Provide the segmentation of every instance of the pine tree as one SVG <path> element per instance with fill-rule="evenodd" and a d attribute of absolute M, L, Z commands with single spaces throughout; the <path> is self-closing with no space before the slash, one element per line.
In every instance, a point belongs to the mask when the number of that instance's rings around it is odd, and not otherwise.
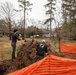
<path fill-rule="evenodd" d="M 25 30 L 25 23 L 26 25 L 25 20 L 25 14 L 26 10 L 31 10 L 31 8 L 28 8 L 32 5 L 29 1 L 23 0 L 19 0 L 17 1 L 21 4 L 19 6 L 24 9 L 24 23 L 23 32 L 22 36 L 24 40 Z"/>
<path fill-rule="evenodd" d="M 54 8 L 55 4 L 55 0 L 47 0 L 48 2 L 45 6 L 45 8 L 49 9 L 46 11 L 46 15 L 49 15 L 49 18 L 46 19 L 45 24 L 50 23 L 50 38 L 51 36 L 51 29 L 52 31 L 51 24 L 53 19 L 54 21 L 54 14 L 55 6 Z"/>
<path fill-rule="evenodd" d="M 76 35 L 76 33 L 75 33 L 76 31 L 75 28 L 76 28 L 76 0 L 62 0 L 62 11 L 64 12 L 62 14 L 63 14 L 63 20 L 64 20 L 64 22 L 63 25 L 65 25 L 63 26 L 65 28 L 65 27 L 68 27 L 68 31 L 66 30 L 66 32 L 68 32 L 68 35 L 66 36 L 71 37 L 73 36 Z M 66 29 L 67 29 L 67 28 Z"/>

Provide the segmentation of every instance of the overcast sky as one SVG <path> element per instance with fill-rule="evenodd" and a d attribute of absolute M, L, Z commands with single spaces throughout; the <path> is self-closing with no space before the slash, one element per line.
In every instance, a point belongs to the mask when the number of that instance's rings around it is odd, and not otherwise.
<path fill-rule="evenodd" d="M 47 0 L 42 0 L 44 1 L 38 0 L 29 0 L 31 4 L 32 3 L 34 4 L 30 7 L 32 7 L 32 12 L 29 12 L 28 16 L 32 18 L 38 19 L 42 20 L 45 16 L 45 10 L 44 12 L 45 8 L 42 6 L 46 4 Z M 12 4 L 13 2 L 13 4 L 17 10 L 19 7 L 19 5 L 18 0 L 0 0 L 0 4 L 1 2 L 10 1 Z"/>
<path fill-rule="evenodd" d="M 46 18 L 45 12 L 46 10 L 43 5 L 45 5 L 47 2 L 47 0 L 41 0 L 43 1 L 39 0 L 29 0 L 31 4 L 32 3 L 34 4 L 30 7 L 32 7 L 32 12 L 28 12 L 28 13 L 27 17 L 30 18 L 34 18 L 36 20 L 41 20 L 42 22 L 43 19 L 47 19 Z M 2 2 L 8 1 L 12 3 L 14 5 L 15 9 L 19 9 L 19 5 L 18 0 L 0 0 L 0 4 Z M 55 10 L 56 16 L 56 18 L 59 17 L 59 12 L 61 9 L 60 10 L 61 5 L 60 4 L 61 0 L 57 0 L 56 11 Z M 23 15 L 20 15 L 22 14 L 18 15 L 20 17 Z"/>

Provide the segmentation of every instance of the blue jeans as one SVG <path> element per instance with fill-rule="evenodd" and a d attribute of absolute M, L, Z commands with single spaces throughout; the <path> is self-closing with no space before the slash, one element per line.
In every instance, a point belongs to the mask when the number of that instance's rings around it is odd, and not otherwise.
<path fill-rule="evenodd" d="M 16 42 L 12 42 L 11 45 L 13 50 L 12 51 L 12 59 L 15 59 L 15 55 L 16 47 Z"/>

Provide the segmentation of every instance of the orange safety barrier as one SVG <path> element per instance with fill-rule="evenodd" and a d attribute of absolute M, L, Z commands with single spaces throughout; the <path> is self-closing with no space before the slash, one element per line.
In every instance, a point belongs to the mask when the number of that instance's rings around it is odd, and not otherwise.
<path fill-rule="evenodd" d="M 62 42 L 60 42 L 60 52 L 69 53 L 76 54 L 76 44 L 66 44 Z"/>
<path fill-rule="evenodd" d="M 43 59 L 27 67 L 12 73 L 6 74 L 9 75 L 76 75 L 76 60 L 73 59 L 63 58 L 57 56 L 51 55 L 46 56 L 44 59 Z"/>

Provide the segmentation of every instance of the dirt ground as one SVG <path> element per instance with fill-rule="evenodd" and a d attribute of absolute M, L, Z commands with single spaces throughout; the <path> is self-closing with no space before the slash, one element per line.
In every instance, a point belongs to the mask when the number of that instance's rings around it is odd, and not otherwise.
<path fill-rule="evenodd" d="M 2 53 L 2 59 L 4 60 L 0 61 L 0 74 L 3 75 L 8 74 L 6 73 L 12 72 L 27 66 L 33 63 L 33 60 L 35 56 L 35 52 L 37 44 L 41 42 L 42 39 L 37 39 L 31 40 L 33 39 L 27 39 L 24 43 L 24 40 L 20 41 L 17 42 L 17 48 L 16 55 L 16 59 L 12 60 L 11 57 L 11 52 L 12 48 L 11 50 L 11 44 L 10 46 L 11 42 L 9 39 L 4 39 L 6 38 L 2 39 L 4 38 L 0 39 L 0 42 L 1 46 L 0 50 Z M 46 40 L 47 45 L 50 47 L 50 46 Z M 48 49 L 50 49 L 49 47 Z"/>
<path fill-rule="evenodd" d="M 4 39 L 5 40 L 1 39 L 0 44 L 2 44 L 2 48 L 4 51 L 3 50 L 4 54 L 6 51 L 6 55 L 8 55 L 7 59 L 5 61 L 5 59 L 2 61 L 0 61 L 0 75 L 6 75 L 8 73 L 18 70 L 27 66 L 33 63 L 33 61 L 35 56 L 35 52 L 37 44 L 41 42 L 42 39 L 45 39 L 46 40 L 46 44 L 48 48 L 48 54 L 51 54 L 65 58 L 67 58 L 76 59 L 76 55 L 74 54 L 67 54 L 59 52 L 59 45 L 57 40 L 52 40 L 48 38 L 40 38 L 38 40 L 38 38 L 33 40 L 31 39 L 26 39 L 25 43 L 22 39 L 22 41 L 19 41 L 17 42 L 17 46 L 16 59 L 12 60 L 11 57 L 11 53 L 10 55 L 11 52 L 11 47 L 9 43 L 11 42 L 11 41 Z M 76 43 L 74 41 L 70 41 L 70 43 Z M 64 41 L 67 42 L 69 41 Z M 10 59 L 9 57 L 10 56 Z"/>

